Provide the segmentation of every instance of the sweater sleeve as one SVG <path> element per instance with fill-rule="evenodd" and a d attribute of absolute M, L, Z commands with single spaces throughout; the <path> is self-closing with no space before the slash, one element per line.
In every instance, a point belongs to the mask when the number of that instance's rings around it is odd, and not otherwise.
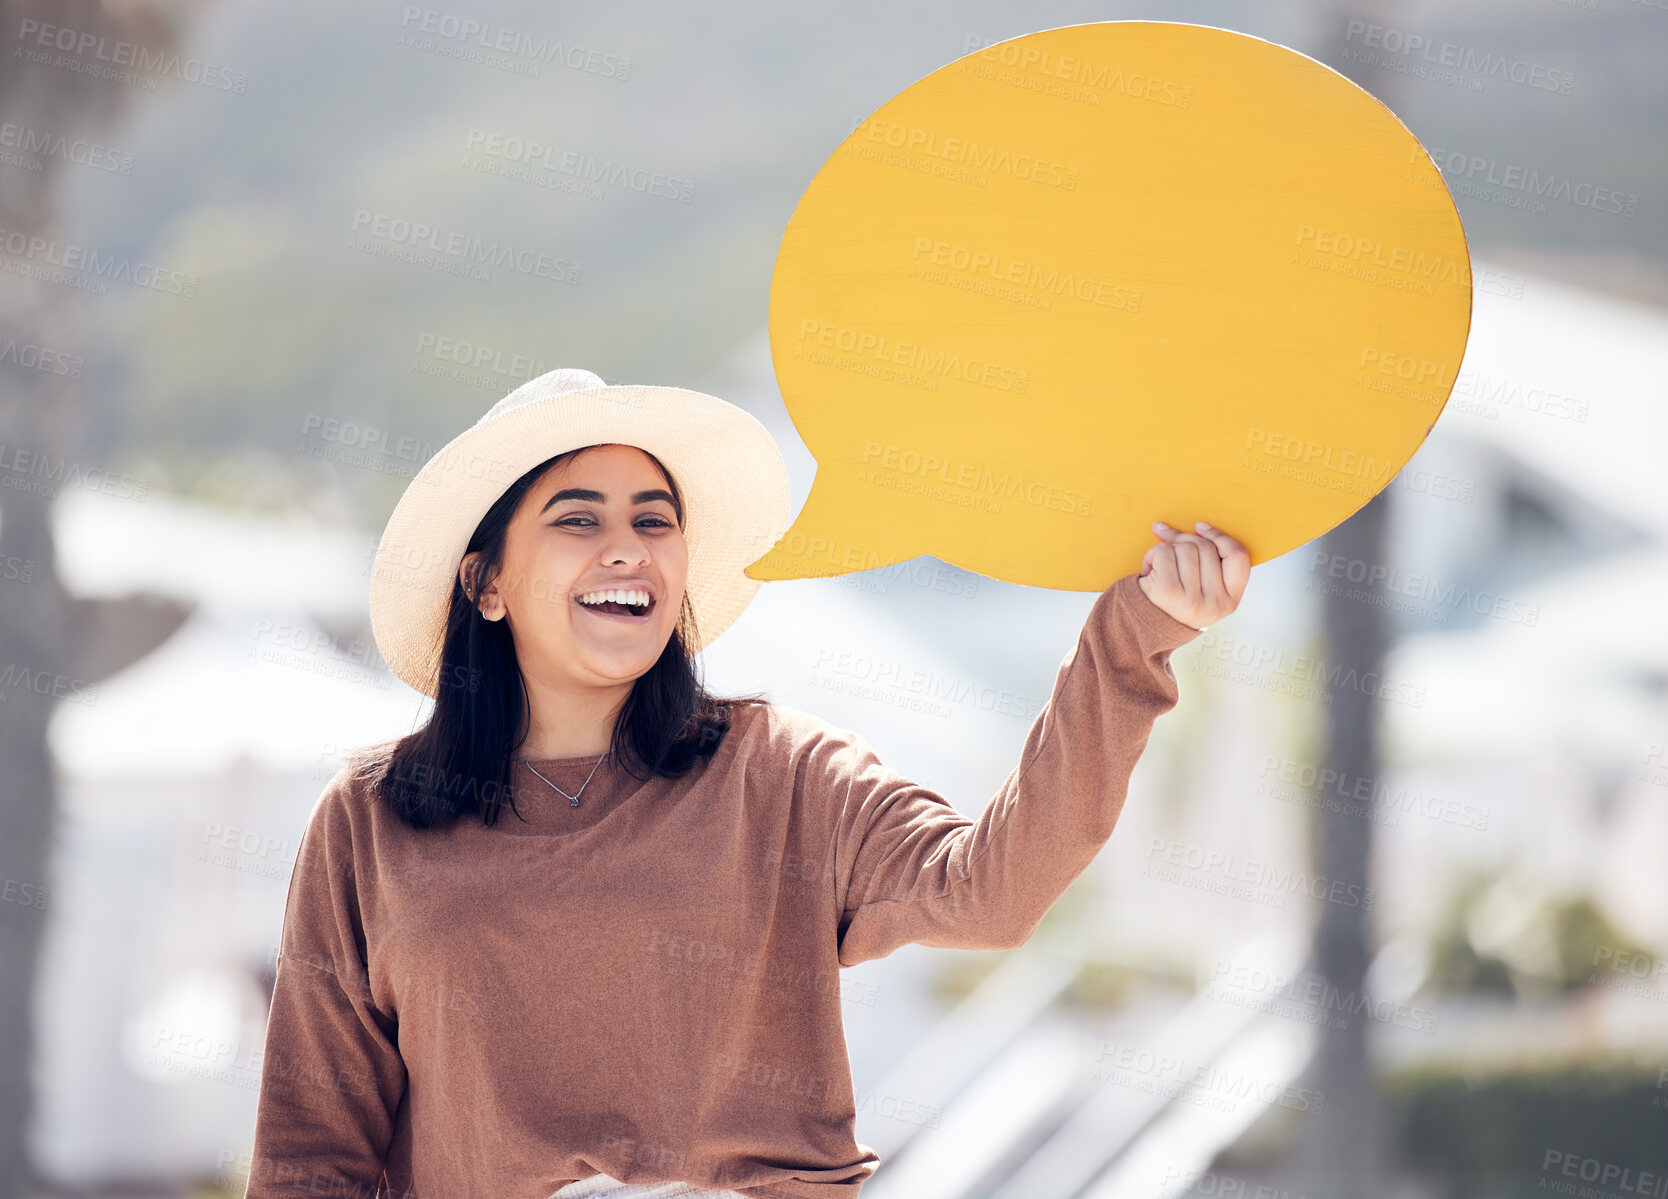
<path fill-rule="evenodd" d="M 849 733 L 825 759 L 838 807 L 834 857 L 842 901 L 837 958 L 844 967 L 885 956 L 903 944 L 982 949 L 1014 948 L 1027 941 L 1052 906 L 1111 836 L 1126 796 L 1128 782 L 1157 717 L 1174 706 L 1180 697 L 1168 656 L 1202 631 L 1176 620 L 1150 601 L 1131 572 L 1098 596 L 1074 649 L 1059 668 L 1051 696 L 1032 724 L 1017 765 L 975 821 L 940 796 L 883 765 L 863 737 Z"/>
<path fill-rule="evenodd" d="M 308 818 L 289 883 L 263 1054 L 253 1151 L 245 1199 L 284 1199 L 322 1192 L 370 1198 L 378 1193 L 397 1108 L 406 1088 L 406 1070 L 397 1046 L 397 1021 L 378 1007 L 371 995 L 364 930 L 359 905 L 348 802 L 352 802 L 344 770 L 329 784 Z"/>

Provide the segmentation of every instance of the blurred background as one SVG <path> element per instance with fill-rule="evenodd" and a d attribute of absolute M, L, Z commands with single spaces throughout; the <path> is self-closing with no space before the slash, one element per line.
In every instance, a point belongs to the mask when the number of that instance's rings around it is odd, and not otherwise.
<path fill-rule="evenodd" d="M 1395 481 L 1339 529 L 1256 569 L 1242 609 L 1175 654 L 1181 703 L 1158 722 L 1114 837 L 1024 948 L 1003 954 L 908 947 L 847 972 L 844 1007 L 863 1141 L 883 1156 L 865 1199 L 1056 1199 L 1198 1195 L 1660 1195 L 1668 1169 L 1668 286 L 1668 5 L 1661 0 L 1244 0 L 1240 3 L 568 4 L 505 0 L 454 8 L 314 0 L 0 0 L 0 1036 L 0 1195 L 238 1196 L 249 1164 L 265 1017 L 289 871 L 309 808 L 353 747 L 416 727 L 426 703 L 386 671 L 367 626 L 369 561 L 388 513 L 420 464 L 519 382 L 559 366 L 710 391 L 754 412 L 784 447 L 800 504 L 816 469 L 783 410 L 764 331 L 771 270 L 787 219 L 817 169 L 863 118 L 920 77 L 991 42 L 1068 23 L 1154 18 L 1233 28 L 1332 65 L 1384 101 L 1431 151 L 1460 210 L 1477 276 L 1464 370 L 1434 431 Z M 1007 775 L 1094 596 L 1011 586 L 924 558 L 864 574 L 769 585 L 703 660 L 714 691 L 760 691 L 864 733 L 887 761 L 975 816 Z M 568 278 L 412 258 L 392 222 L 524 246 L 579 265 Z M 564 45 L 563 57 L 476 53 L 446 30 L 460 17 Z M 1404 49 L 1418 38 L 1456 51 L 1445 70 Z"/>

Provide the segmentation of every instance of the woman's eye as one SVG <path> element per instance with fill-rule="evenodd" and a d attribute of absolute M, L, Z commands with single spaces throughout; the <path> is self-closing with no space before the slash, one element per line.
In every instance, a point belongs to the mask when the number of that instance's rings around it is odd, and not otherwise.
<path fill-rule="evenodd" d="M 558 525 L 566 525 L 572 527 L 588 527 L 596 523 L 588 518 L 580 516 L 571 516 L 554 522 Z M 658 516 L 649 516 L 638 522 L 640 526 L 647 523 L 649 527 L 668 528 L 675 527 L 663 518 Z"/>

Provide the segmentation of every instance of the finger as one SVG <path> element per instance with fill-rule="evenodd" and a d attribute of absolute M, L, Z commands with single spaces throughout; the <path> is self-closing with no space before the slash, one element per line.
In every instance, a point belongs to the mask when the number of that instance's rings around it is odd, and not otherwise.
<path fill-rule="evenodd" d="M 1229 610 L 1234 606 L 1227 596 L 1223 575 L 1223 568 L 1220 552 L 1214 540 L 1200 534 L 1191 534 L 1186 537 L 1197 550 L 1199 594 L 1204 605 L 1211 610 Z"/>
<path fill-rule="evenodd" d="M 1178 557 L 1184 564 L 1181 568 L 1181 574 L 1190 587 L 1189 594 L 1201 607 L 1216 611 L 1227 606 L 1221 578 L 1221 564 L 1214 548 L 1208 541 L 1203 543 L 1188 543 L 1184 548 L 1178 545 Z"/>
<path fill-rule="evenodd" d="M 1190 601 L 1196 601 L 1201 594 L 1199 550 L 1198 539 L 1189 539 L 1189 535 L 1179 535 L 1170 545 L 1176 559 L 1178 580 L 1182 584 L 1185 594 Z"/>
<path fill-rule="evenodd" d="M 1248 583 L 1252 563 L 1250 551 L 1245 545 L 1230 535 L 1204 522 L 1196 522 L 1200 527 L 1201 535 L 1208 537 L 1218 548 L 1221 555 L 1223 585 L 1236 606 Z"/>
<path fill-rule="evenodd" d="M 1153 546 L 1147 552 L 1150 562 L 1149 582 L 1167 592 L 1179 590 L 1181 586 L 1173 547 L 1168 541 Z"/>

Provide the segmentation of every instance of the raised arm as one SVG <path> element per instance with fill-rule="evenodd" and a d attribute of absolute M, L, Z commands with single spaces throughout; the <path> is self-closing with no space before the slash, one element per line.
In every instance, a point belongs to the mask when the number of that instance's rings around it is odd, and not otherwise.
<path fill-rule="evenodd" d="M 311 814 L 299 848 L 286 900 L 275 984 L 265 1038 L 253 1150 L 245 1199 L 286 1199 L 323 1193 L 372 1199 L 378 1192 L 397 1107 L 406 1090 L 406 1069 L 397 1048 L 397 1022 L 372 1001 L 357 890 L 344 774 L 338 773 Z"/>
<path fill-rule="evenodd" d="M 1027 941 L 1047 912 L 1110 837 L 1123 805 L 1130 777 L 1157 717 L 1178 702 L 1178 687 L 1168 656 L 1201 632 L 1167 614 L 1145 595 L 1132 572 L 1097 597 L 1075 647 L 1058 671 L 1050 699 L 1031 726 L 1018 765 L 975 821 L 939 795 L 882 765 L 865 738 L 843 733 L 821 758 L 836 790 L 835 864 L 844 904 L 839 927 L 839 961 L 844 967 L 884 956 L 906 943 L 965 948 L 1013 948 Z"/>

